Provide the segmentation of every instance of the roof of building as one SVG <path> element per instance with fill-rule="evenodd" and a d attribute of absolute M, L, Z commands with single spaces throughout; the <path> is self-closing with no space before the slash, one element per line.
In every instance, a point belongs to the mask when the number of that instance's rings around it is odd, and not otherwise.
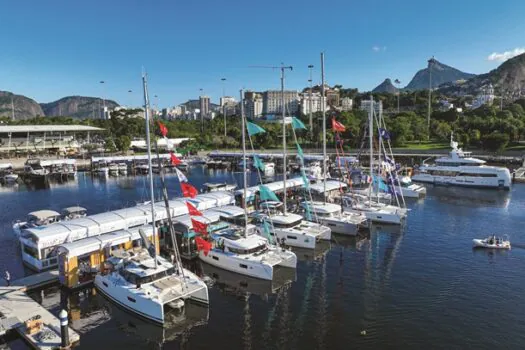
<path fill-rule="evenodd" d="M 77 132 L 96 131 L 100 131 L 105 130 L 101 128 L 83 125 L 0 125 L 0 133 L 22 133 L 53 132 Z"/>

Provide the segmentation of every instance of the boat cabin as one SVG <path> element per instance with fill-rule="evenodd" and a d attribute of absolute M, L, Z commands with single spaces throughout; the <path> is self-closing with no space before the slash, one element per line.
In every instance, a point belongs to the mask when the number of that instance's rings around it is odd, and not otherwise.
<path fill-rule="evenodd" d="M 69 220 L 73 219 L 80 218 L 87 216 L 87 209 L 79 206 L 75 206 L 71 207 L 63 208 L 62 212 L 62 216 L 64 220 Z"/>
<path fill-rule="evenodd" d="M 101 272 L 104 261 L 121 251 L 131 251 L 139 249 L 143 246 L 142 238 L 138 230 L 142 230 L 147 237 L 152 241 L 153 233 L 152 225 L 147 225 L 127 230 L 121 230 L 69 243 L 59 245 L 57 249 L 59 273 L 59 282 L 65 287 L 73 289 L 83 286 L 92 282 L 96 274 Z"/>

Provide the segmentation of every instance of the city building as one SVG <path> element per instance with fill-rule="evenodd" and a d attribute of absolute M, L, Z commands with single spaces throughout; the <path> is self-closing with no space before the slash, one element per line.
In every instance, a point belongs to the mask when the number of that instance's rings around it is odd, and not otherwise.
<path fill-rule="evenodd" d="M 263 114 L 263 98 L 261 94 L 251 91 L 247 91 L 244 96 L 244 100 L 245 112 L 246 117 L 250 119 L 260 118 Z"/>
<path fill-rule="evenodd" d="M 325 87 L 325 94 L 327 101 L 328 106 L 335 107 L 339 107 L 340 105 L 340 94 L 338 89 L 326 89 Z"/>
<path fill-rule="evenodd" d="M 226 105 L 231 105 L 231 104 L 235 105 L 236 103 L 236 101 L 234 97 L 229 96 L 225 96 L 220 98 L 220 107 L 222 107 Z"/>
<path fill-rule="evenodd" d="M 200 113 L 202 117 L 206 117 L 210 111 L 210 98 L 207 96 L 200 96 L 199 99 Z"/>
<path fill-rule="evenodd" d="M 342 111 L 348 111 L 352 110 L 353 106 L 353 101 L 352 99 L 348 97 L 345 97 L 341 99 L 341 107 Z"/>
<path fill-rule="evenodd" d="M 375 101 L 372 103 L 374 103 L 373 107 L 376 115 L 378 115 L 382 114 L 383 110 L 383 108 L 382 101 Z M 363 100 L 360 105 L 360 109 L 368 112 L 370 109 L 370 100 Z"/>
<path fill-rule="evenodd" d="M 305 115 L 310 114 L 310 109 L 314 113 L 322 111 L 322 101 L 323 99 L 320 93 L 316 92 L 312 92 L 310 100 L 310 95 L 309 91 L 302 94 L 300 102 L 301 113 Z M 325 111 L 327 111 L 329 107 L 327 103 L 327 99 L 328 98 L 324 97 L 325 107 Z"/>
<path fill-rule="evenodd" d="M 282 113 L 282 94 L 280 90 L 268 90 L 263 93 L 263 114 L 278 114 Z M 299 106 L 299 96 L 297 91 L 292 90 L 284 91 L 284 101 L 285 109 L 286 113 L 290 114 L 294 114 L 298 112 Z"/>

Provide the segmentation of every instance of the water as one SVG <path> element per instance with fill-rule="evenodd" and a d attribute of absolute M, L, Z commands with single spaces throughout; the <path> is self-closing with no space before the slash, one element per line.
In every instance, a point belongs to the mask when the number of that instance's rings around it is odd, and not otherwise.
<path fill-rule="evenodd" d="M 368 236 L 357 240 L 336 235 L 336 241 L 316 252 L 298 251 L 299 261 L 296 273 L 282 270 L 274 283 L 247 278 L 197 263 L 192 267 L 217 280 L 210 283 L 210 308 L 194 307 L 188 309 L 186 319 L 174 320 L 172 325 L 165 329 L 147 323 L 117 308 L 92 290 L 68 294 L 57 287 L 32 293 L 33 297 L 57 315 L 61 307 L 68 306 L 72 326 L 81 333 L 80 349 L 105 348 L 148 349 L 166 348 L 203 349 L 221 344 L 231 349 L 336 349 L 359 348 L 363 349 L 480 348 L 521 348 L 525 340 L 523 315 L 525 298 L 521 288 L 524 279 L 525 239 L 523 212 L 525 208 L 525 185 L 514 185 L 510 192 L 437 187 L 429 187 L 425 201 L 411 202 L 407 228 L 401 229 L 386 226 L 373 228 Z M 69 185 L 56 185 L 44 190 L 6 189 L 0 193 L 0 220 L 1 224 L 0 267 L 8 267 L 13 279 L 24 275 L 16 243 L 11 234 L 11 222 L 31 211 L 44 208 L 59 210 L 64 207 L 77 204 L 86 207 L 91 214 L 148 199 L 146 177 L 131 177 L 101 180 L 80 173 L 78 181 Z M 509 233 L 514 248 L 506 252 L 472 251 L 471 239 L 494 233 Z M 210 172 L 195 167 L 188 176 L 196 186 L 208 181 L 240 181 L 240 175 L 222 171 Z M 168 176 L 169 195 L 178 195 L 178 184 L 173 176 Z M 10 343 L 13 348 L 26 348 L 20 340 Z"/>

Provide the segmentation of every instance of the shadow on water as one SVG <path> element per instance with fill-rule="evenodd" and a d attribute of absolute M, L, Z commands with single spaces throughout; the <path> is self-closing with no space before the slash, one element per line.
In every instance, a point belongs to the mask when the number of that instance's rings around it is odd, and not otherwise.
<path fill-rule="evenodd" d="M 441 203 L 451 204 L 459 206 L 478 207 L 492 207 L 507 208 L 510 203 L 511 196 L 510 191 L 487 189 L 474 189 L 450 186 L 451 187 L 437 186 L 428 186 L 428 195 L 431 195 L 437 199 Z"/>

